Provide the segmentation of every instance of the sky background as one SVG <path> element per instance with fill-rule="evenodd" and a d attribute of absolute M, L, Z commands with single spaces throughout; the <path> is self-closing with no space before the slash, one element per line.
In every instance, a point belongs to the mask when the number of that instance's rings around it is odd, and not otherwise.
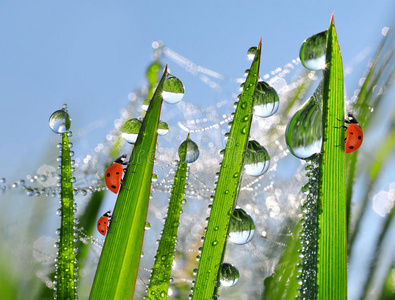
<path fill-rule="evenodd" d="M 99 0 L 73 1 L 18 1 L 0 0 L 0 138 L 2 142 L 0 150 L 0 178 L 5 177 L 9 183 L 36 172 L 39 161 L 54 160 L 53 156 L 46 158 L 49 143 L 59 142 L 60 138 L 51 131 L 48 125 L 49 116 L 66 102 L 72 119 L 71 131 L 79 133 L 73 141 L 77 145 L 76 156 L 82 156 L 91 151 L 114 128 L 114 122 L 120 115 L 120 110 L 128 104 L 128 93 L 146 83 L 145 71 L 152 58 L 152 42 L 160 40 L 168 47 L 198 64 L 223 74 L 229 78 L 242 77 L 245 69 L 249 66 L 246 56 L 247 49 L 258 44 L 261 37 L 263 41 L 262 50 L 261 75 L 297 59 L 303 39 L 328 28 L 331 14 L 335 12 L 335 23 L 345 68 L 354 65 L 354 71 L 346 80 L 346 91 L 349 95 L 357 88 L 360 77 L 367 65 L 367 59 L 362 63 L 358 62 L 359 54 L 364 53 L 371 57 L 382 37 L 381 32 L 383 27 L 393 25 L 395 6 L 394 0 L 372 1 L 329 1 L 325 4 L 317 1 L 201 1 L 190 3 L 186 1 L 103 1 Z M 170 70 L 184 82 L 186 91 L 183 101 L 202 107 L 209 107 L 224 99 L 216 97 L 208 87 L 169 60 Z"/>
<path fill-rule="evenodd" d="M 333 11 L 345 67 L 352 64 L 358 54 L 367 49 L 373 51 L 381 37 L 381 29 L 392 21 L 395 5 L 392 0 L 380 1 L 380 6 L 374 1 L 330 1 L 326 4 L 310 1 L 282 1 L 280 6 L 277 2 L 263 1 L 239 1 L 186 3 L 182 1 L 66 1 L 15 1 L 1 0 L 0 5 L 0 105 L 0 137 L 3 142 L 0 156 L 1 176 L 16 179 L 21 170 L 33 168 L 34 157 L 39 157 L 44 152 L 49 139 L 57 139 L 47 125 L 50 114 L 67 102 L 73 122 L 71 130 L 95 128 L 84 142 L 86 152 L 103 139 L 103 132 L 109 132 L 122 107 L 126 107 L 128 93 L 145 83 L 144 73 L 152 57 L 152 41 L 161 40 L 167 46 L 195 62 L 230 77 L 241 77 L 248 64 L 246 60 L 246 50 L 263 38 L 261 74 L 268 72 L 291 61 L 298 56 L 300 45 L 308 36 L 326 29 Z M 198 104 L 207 101 L 215 101 L 196 78 L 184 76 L 183 80 L 187 93 L 183 101 Z M 348 92 L 357 88 L 358 77 L 346 87 Z M 354 71 L 359 75 L 367 66 L 361 63 Z M 174 70 L 176 66 L 170 62 L 170 68 Z"/>

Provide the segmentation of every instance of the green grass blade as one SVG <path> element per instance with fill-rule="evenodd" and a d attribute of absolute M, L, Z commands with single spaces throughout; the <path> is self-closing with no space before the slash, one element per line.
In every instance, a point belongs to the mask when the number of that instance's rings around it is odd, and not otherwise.
<path fill-rule="evenodd" d="M 167 299 L 172 265 L 173 261 L 179 221 L 184 197 L 187 171 L 187 163 L 185 163 L 185 152 L 182 158 L 181 156 L 175 176 L 166 219 L 156 255 L 151 275 L 149 286 L 147 290 L 146 299 Z"/>
<path fill-rule="evenodd" d="M 55 281 L 57 282 L 56 287 L 57 288 L 56 295 L 57 299 L 76 299 L 76 282 L 75 280 L 76 268 L 75 264 L 76 260 L 76 256 L 74 238 L 74 216 L 72 175 L 70 151 L 68 134 L 66 131 L 62 136 L 61 187 L 61 222 L 59 246 L 57 260 L 57 268 Z"/>
<path fill-rule="evenodd" d="M 163 99 L 161 95 L 164 81 L 167 73 L 167 65 L 148 109 L 134 147 L 118 198 L 114 209 L 113 216 L 99 262 L 91 292 L 90 299 L 132 299 L 137 276 L 144 233 L 144 229 L 148 208 L 157 137 L 157 131 L 161 108 Z"/>
<path fill-rule="evenodd" d="M 294 299 L 297 295 L 297 289 L 298 285 L 297 281 L 298 269 L 297 264 L 300 262 L 299 253 L 301 246 L 299 239 L 301 229 L 301 225 L 299 222 L 295 227 L 292 235 L 288 241 L 287 246 L 276 267 L 275 273 L 265 279 L 264 283 L 265 287 L 262 296 L 262 300 L 269 300 L 274 299 L 279 300 Z"/>
<path fill-rule="evenodd" d="M 395 274 L 395 263 L 393 263 L 391 267 L 388 270 L 386 279 L 384 283 L 383 284 L 382 291 L 379 300 L 390 300 L 395 299 L 395 287 L 393 277 L 394 272 Z"/>
<path fill-rule="evenodd" d="M 319 262 L 317 268 L 318 299 L 347 299 L 347 254 L 346 239 L 347 235 L 345 191 L 345 154 L 344 147 L 335 147 L 343 141 L 343 131 L 335 128 L 339 123 L 336 119 L 344 119 L 344 85 L 342 60 L 333 18 L 333 15 L 328 29 L 326 63 L 327 68 L 324 72 L 323 95 L 323 135 L 322 154 L 320 162 L 319 199 L 319 211 L 323 213 L 319 214 L 319 227 L 318 256 Z"/>
<path fill-rule="evenodd" d="M 197 300 L 201 300 L 212 299 L 216 285 L 220 264 L 221 264 L 227 236 L 230 219 L 232 214 L 237 197 L 237 193 L 243 165 L 244 154 L 247 146 L 252 118 L 252 112 L 255 89 L 258 79 L 260 60 L 261 42 L 258 47 L 243 89 L 234 117 L 223 159 L 213 202 L 198 269 L 192 299 Z"/>

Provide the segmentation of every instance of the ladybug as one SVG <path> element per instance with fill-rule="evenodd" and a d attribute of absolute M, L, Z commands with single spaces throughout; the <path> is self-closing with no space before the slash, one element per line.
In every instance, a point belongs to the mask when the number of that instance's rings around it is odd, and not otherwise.
<path fill-rule="evenodd" d="M 97 228 L 100 234 L 104 235 L 102 236 L 106 235 L 106 234 L 108 227 L 110 218 L 111 220 L 110 211 L 108 211 L 101 217 L 100 218 L 97 223 Z"/>
<path fill-rule="evenodd" d="M 123 166 L 127 164 L 126 162 L 125 164 L 126 154 L 124 154 L 113 162 L 107 169 L 105 175 L 105 182 L 109 190 L 116 194 L 118 193 L 121 183 L 122 175 L 124 171 Z"/>
<path fill-rule="evenodd" d="M 348 113 L 348 120 L 342 120 L 336 119 L 339 121 L 344 122 L 349 125 L 348 126 L 344 125 L 339 127 L 334 127 L 337 128 L 343 128 L 348 131 L 346 137 L 343 142 L 340 146 L 344 144 L 345 141 L 346 143 L 346 153 L 351 153 L 356 150 L 361 146 L 363 139 L 363 132 L 358 122 L 354 116 L 350 113 Z"/>

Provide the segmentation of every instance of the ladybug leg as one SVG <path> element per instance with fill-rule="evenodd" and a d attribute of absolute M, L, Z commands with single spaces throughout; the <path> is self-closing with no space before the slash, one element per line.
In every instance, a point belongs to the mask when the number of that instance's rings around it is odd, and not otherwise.
<path fill-rule="evenodd" d="M 344 145 L 345 141 L 346 143 L 347 138 L 345 138 L 343 142 L 339 145 L 334 146 L 336 147 L 340 147 L 340 146 Z"/>
<path fill-rule="evenodd" d="M 347 130 L 348 127 L 344 125 L 337 127 L 335 126 L 333 127 L 337 129 L 344 128 L 344 130 Z"/>

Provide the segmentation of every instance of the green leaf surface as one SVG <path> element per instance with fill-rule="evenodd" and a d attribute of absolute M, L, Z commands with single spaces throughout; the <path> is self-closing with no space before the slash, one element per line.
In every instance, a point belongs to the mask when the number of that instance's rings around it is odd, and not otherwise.
<path fill-rule="evenodd" d="M 187 163 L 184 162 L 185 158 L 185 154 L 183 159 L 181 158 L 175 175 L 168 210 L 166 219 L 153 266 L 149 286 L 147 290 L 146 299 L 167 299 L 168 292 L 171 272 L 173 261 L 178 228 L 185 191 L 187 168 Z"/>
<path fill-rule="evenodd" d="M 237 199 L 238 190 L 243 164 L 244 156 L 248 141 L 252 118 L 252 112 L 255 90 L 259 75 L 259 71 L 261 47 L 261 41 L 258 47 L 237 106 L 232 125 L 225 150 L 214 198 L 212 205 L 206 234 L 200 260 L 195 284 L 193 292 L 192 299 L 197 300 L 204 300 L 212 299 L 215 289 L 218 277 L 219 268 L 221 264 L 227 237 L 230 219 Z"/>
<path fill-rule="evenodd" d="M 337 147 L 343 140 L 343 131 L 336 128 L 340 124 L 336 119 L 344 119 L 344 85 L 342 60 L 333 18 L 332 17 L 328 31 L 327 44 L 326 67 L 324 71 L 323 96 L 323 140 L 320 164 L 319 194 L 319 221 L 318 262 L 317 271 L 318 299 L 347 299 L 347 256 L 346 237 L 347 233 L 345 192 L 345 153 L 344 146 Z"/>
<path fill-rule="evenodd" d="M 296 299 L 298 285 L 297 281 L 298 269 L 297 265 L 300 261 L 299 254 L 299 250 L 301 246 L 299 239 L 301 228 L 300 221 L 295 227 L 292 235 L 288 241 L 286 248 L 280 259 L 272 276 L 266 278 L 264 282 L 265 287 L 262 296 L 262 300 L 269 300 L 273 299 L 280 300 Z"/>
<path fill-rule="evenodd" d="M 139 266 L 141 251 L 148 208 L 157 137 L 157 131 L 163 99 L 161 95 L 164 81 L 167 73 L 167 65 L 148 109 L 130 159 L 117 200 L 96 273 L 90 296 L 90 299 L 132 299 Z"/>
<path fill-rule="evenodd" d="M 66 131 L 62 136 L 61 187 L 61 218 L 60 237 L 57 261 L 58 266 L 56 274 L 57 288 L 56 295 L 58 299 L 75 299 L 77 298 L 76 294 L 75 267 L 76 256 L 74 238 L 74 216 L 72 175 L 70 151 L 68 134 Z"/>

